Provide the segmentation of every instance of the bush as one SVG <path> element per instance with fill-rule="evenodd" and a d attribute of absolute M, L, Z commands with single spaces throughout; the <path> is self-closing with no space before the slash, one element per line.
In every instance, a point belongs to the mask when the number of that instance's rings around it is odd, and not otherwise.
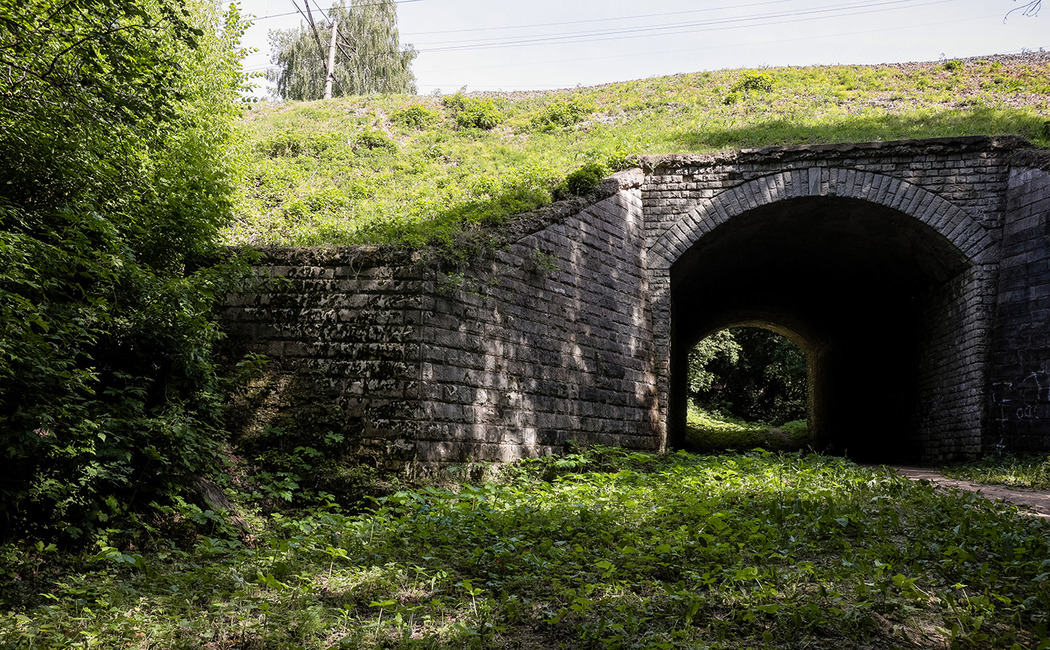
<path fill-rule="evenodd" d="M 733 327 L 711 335 L 697 343 L 688 358 L 690 396 L 700 407 L 714 411 L 723 411 L 745 420 L 780 422 L 797 419 L 806 415 L 807 389 L 807 363 L 805 354 L 784 336 L 764 329 L 751 327 Z"/>
<path fill-rule="evenodd" d="M 317 157 L 335 144 L 335 140 L 332 136 L 295 132 L 286 130 L 279 133 L 258 144 L 257 149 L 266 156 L 270 158 L 305 156 Z"/>
<path fill-rule="evenodd" d="M 504 116 L 494 100 L 490 98 L 478 98 L 466 97 L 460 92 L 443 99 L 443 105 L 453 113 L 457 125 L 461 128 L 476 128 L 490 131 L 504 121 Z"/>
<path fill-rule="evenodd" d="M 774 86 L 774 81 L 771 75 L 767 73 L 745 72 L 737 83 L 733 86 L 732 90 L 736 92 L 768 92 L 773 90 Z"/>
<path fill-rule="evenodd" d="M 530 128 L 542 131 L 551 131 L 561 128 L 568 128 L 582 121 L 594 111 L 593 105 L 585 103 L 577 99 L 562 99 L 546 106 L 538 115 L 534 116 L 530 122 Z"/>
<path fill-rule="evenodd" d="M 35 536 L 84 540 L 94 531 L 177 496 L 191 476 L 219 466 L 219 384 L 210 355 L 220 333 L 210 317 L 215 300 L 229 288 L 226 270 L 206 267 L 216 252 L 217 230 L 229 220 L 237 165 L 232 144 L 240 85 L 238 41 L 244 28 L 234 7 L 224 16 L 206 8 L 212 5 L 161 0 L 151 3 L 99 2 L 90 11 L 31 0 L 8 7 L 0 24 L 0 42 L 21 44 L 0 60 L 0 161 L 6 180 L 0 187 L 0 458 L 0 538 Z"/>
<path fill-rule="evenodd" d="M 356 136 L 356 143 L 360 146 L 372 150 L 379 149 L 392 152 L 396 152 L 398 148 L 397 144 L 383 133 L 376 131 L 364 131 Z"/>
<path fill-rule="evenodd" d="M 613 172 L 617 172 L 635 168 L 640 166 L 640 161 L 637 153 L 621 149 L 617 149 L 614 153 L 607 157 L 606 162 L 607 167 Z"/>
<path fill-rule="evenodd" d="M 556 188 L 555 192 L 560 198 L 568 196 L 582 196 L 596 189 L 602 180 L 609 176 L 610 170 L 605 164 L 592 162 L 585 165 L 568 175 L 564 181 Z"/>
<path fill-rule="evenodd" d="M 415 104 L 397 111 L 391 115 L 390 120 L 393 123 L 407 128 L 422 129 L 437 122 L 442 115 L 438 111 L 422 105 Z"/>

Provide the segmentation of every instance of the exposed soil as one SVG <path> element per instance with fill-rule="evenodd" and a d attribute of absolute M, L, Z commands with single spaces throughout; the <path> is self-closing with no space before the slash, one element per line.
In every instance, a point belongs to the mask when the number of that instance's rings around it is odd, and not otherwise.
<path fill-rule="evenodd" d="M 1000 500 L 1017 505 L 1022 513 L 1043 518 L 1050 519 L 1050 491 L 1020 488 L 1010 488 L 999 485 L 988 485 L 948 478 L 931 469 L 916 467 L 891 467 L 909 479 L 927 481 L 935 486 L 940 487 L 970 491 L 992 500 Z"/>

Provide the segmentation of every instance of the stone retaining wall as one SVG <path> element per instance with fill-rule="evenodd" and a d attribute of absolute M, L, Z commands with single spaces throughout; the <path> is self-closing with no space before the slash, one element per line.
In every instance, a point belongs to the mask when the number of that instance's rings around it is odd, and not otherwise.
<path fill-rule="evenodd" d="M 506 246 L 451 274 L 419 254 L 377 249 L 268 249 L 257 272 L 277 282 L 231 297 L 223 313 L 233 358 L 250 351 L 270 358 L 266 372 L 238 396 L 232 426 L 247 431 L 275 425 L 319 435 L 335 430 L 347 436 L 352 453 L 392 466 L 517 459 L 593 443 L 657 450 L 680 443 L 684 412 L 672 372 L 693 341 L 708 330 L 746 321 L 790 331 L 803 341 L 823 378 L 811 416 L 829 447 L 880 453 L 907 449 L 930 460 L 966 457 L 992 449 L 1050 449 L 1050 167 L 1045 154 L 1014 138 L 961 138 L 930 141 L 787 147 L 702 156 L 647 158 L 645 171 L 626 172 L 609 179 L 588 203 L 565 203 L 522 219 Z M 846 432 L 834 409 L 854 414 L 870 409 L 890 416 L 903 437 L 880 439 L 880 429 Z"/>

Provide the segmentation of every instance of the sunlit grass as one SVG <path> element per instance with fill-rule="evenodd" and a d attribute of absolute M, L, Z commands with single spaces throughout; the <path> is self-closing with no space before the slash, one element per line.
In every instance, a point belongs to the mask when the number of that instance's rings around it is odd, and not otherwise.
<path fill-rule="evenodd" d="M 698 407 L 690 401 L 687 412 L 687 427 L 686 446 L 694 451 L 711 451 L 731 449 L 740 450 L 749 450 L 755 448 L 763 448 L 773 450 L 796 450 L 805 448 L 812 442 L 805 420 L 793 421 L 775 426 L 765 422 L 750 422 L 725 414 L 711 412 Z"/>
<path fill-rule="evenodd" d="M 377 500 L 371 512 L 352 516 L 332 504 L 286 515 L 258 515 L 252 536 L 239 541 L 218 529 L 182 547 L 156 539 L 151 549 L 124 548 L 71 556 L 31 543 L 3 548 L 4 587 L 0 588 L 0 643 L 6 647 L 259 648 L 554 648 L 558 647 L 741 648 L 942 647 L 1035 647 L 1044 638 L 1050 591 L 1044 576 L 1050 557 L 1048 524 L 969 494 L 945 494 L 892 473 L 863 468 L 842 459 L 813 455 L 755 453 L 714 456 L 641 454 L 615 449 L 601 449 L 504 468 L 499 483 L 406 489 Z"/>
<path fill-rule="evenodd" d="M 940 469 L 947 477 L 987 484 L 998 484 L 1015 487 L 1050 489 L 1050 454 L 1035 454 L 1024 456 L 1008 454 L 1006 455 L 990 455 L 976 462 L 946 466 Z"/>
<path fill-rule="evenodd" d="M 458 128 L 450 110 L 436 97 L 388 96 L 352 97 L 323 102 L 264 105 L 250 110 L 243 123 L 244 136 L 252 152 L 239 217 L 225 233 L 230 243 L 326 244 L 397 243 L 416 245 L 435 239 L 449 239 L 462 230 L 498 224 L 502 219 L 550 201 L 553 188 L 573 170 L 594 161 L 615 169 L 631 165 L 632 155 L 703 152 L 771 145 L 888 140 L 967 135 L 1020 135 L 1049 146 L 1050 62 L 1044 57 L 1029 62 L 969 61 L 958 67 L 935 63 L 904 69 L 894 66 L 829 66 L 726 71 L 672 76 L 546 93 L 489 94 L 505 119 L 492 130 Z M 404 108 L 416 105 L 427 108 L 439 118 L 418 128 L 395 118 Z M 374 146 L 377 133 L 393 146 Z M 550 124 L 552 114 L 565 122 Z"/>

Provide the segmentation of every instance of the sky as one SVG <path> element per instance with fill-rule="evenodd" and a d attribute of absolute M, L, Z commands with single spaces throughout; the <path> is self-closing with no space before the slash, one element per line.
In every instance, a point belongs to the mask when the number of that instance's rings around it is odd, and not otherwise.
<path fill-rule="evenodd" d="M 675 74 L 726 69 L 825 64 L 864 64 L 927 61 L 1050 49 L 1050 6 L 1037 18 L 1008 13 L 1026 0 L 686 0 L 674 3 L 643 0 L 401 0 L 397 3 L 401 44 L 412 44 L 419 53 L 412 66 L 419 95 L 437 92 L 539 90 L 567 88 Z M 244 59 L 245 70 L 260 71 L 269 66 L 269 30 L 296 28 L 302 21 L 292 0 L 240 0 L 241 11 L 256 18 L 242 43 L 258 50 Z M 326 9 L 337 0 L 309 0 L 312 8 Z M 267 94 L 263 86 L 255 94 Z"/>

